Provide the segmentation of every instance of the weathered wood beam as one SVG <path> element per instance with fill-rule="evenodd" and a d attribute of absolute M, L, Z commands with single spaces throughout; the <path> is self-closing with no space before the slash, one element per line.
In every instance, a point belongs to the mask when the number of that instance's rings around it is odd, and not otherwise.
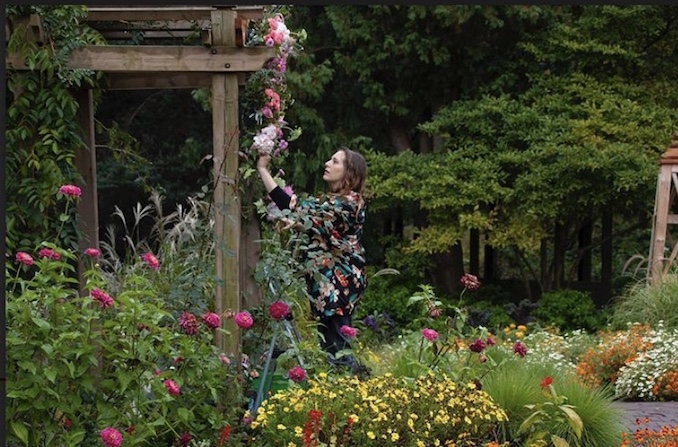
<path fill-rule="evenodd" d="M 199 88 L 206 88 L 212 86 L 212 75 L 208 73 L 194 73 L 113 73 L 107 75 L 108 82 L 105 88 L 108 90 L 134 90 L 157 89 L 176 89 Z M 237 73 L 239 86 L 244 86 L 246 82 L 246 73 Z"/>
<path fill-rule="evenodd" d="M 169 21 L 188 20 L 211 20 L 211 13 L 216 10 L 213 6 L 170 6 L 166 7 L 154 6 L 139 7 L 135 6 L 123 7 L 112 7 L 94 6 L 88 8 L 88 21 L 110 21 L 129 20 L 144 21 L 165 20 Z M 236 12 L 237 17 L 249 20 L 256 20 L 263 17 L 263 8 L 260 6 L 239 6 L 233 5 L 232 10 Z M 219 8 L 226 8 L 225 4 Z"/>
<path fill-rule="evenodd" d="M 244 72 L 251 72 L 258 71 L 268 59 L 275 55 L 274 49 L 266 47 L 248 47 L 240 48 L 225 46 L 213 46 L 209 48 L 198 46 L 120 46 L 107 45 L 103 46 L 89 46 L 72 52 L 69 61 L 69 68 L 82 68 L 113 73 L 120 72 L 211 72 L 215 73 Z M 11 54 L 6 57 L 5 69 L 22 70 L 28 69 L 20 55 Z"/>

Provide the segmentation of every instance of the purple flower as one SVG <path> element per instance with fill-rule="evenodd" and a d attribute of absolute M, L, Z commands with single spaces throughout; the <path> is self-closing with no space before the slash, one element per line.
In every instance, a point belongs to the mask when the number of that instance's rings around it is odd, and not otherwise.
<path fill-rule="evenodd" d="M 481 339 L 476 339 L 476 340 L 469 344 L 469 349 L 473 352 L 479 353 L 483 351 L 486 347 L 486 346 L 485 342 Z"/>
<path fill-rule="evenodd" d="M 513 348 L 513 352 L 517 354 L 521 357 L 524 357 L 527 353 L 527 347 L 520 341 L 518 341 L 514 343 Z"/>
<path fill-rule="evenodd" d="M 378 324 L 375 317 L 371 315 L 369 315 L 362 319 L 363 324 L 370 329 L 374 331 L 378 330 Z"/>
<path fill-rule="evenodd" d="M 180 316 L 179 321 L 179 325 L 183 332 L 188 335 L 194 335 L 198 333 L 197 319 L 194 314 L 184 311 Z"/>

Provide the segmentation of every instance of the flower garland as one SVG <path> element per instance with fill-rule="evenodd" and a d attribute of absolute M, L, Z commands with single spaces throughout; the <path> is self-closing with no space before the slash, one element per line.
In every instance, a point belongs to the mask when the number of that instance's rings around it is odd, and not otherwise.
<path fill-rule="evenodd" d="M 285 119 L 285 113 L 287 106 L 293 102 L 286 85 L 286 74 L 288 58 L 297 54 L 301 49 L 300 43 L 305 37 L 305 30 L 298 33 L 292 33 L 287 27 L 282 13 L 276 13 L 262 22 L 263 29 L 259 35 L 254 37 L 253 43 L 263 43 L 267 46 L 276 48 L 276 56 L 270 59 L 261 70 L 253 75 L 248 82 L 255 112 L 249 118 L 253 118 L 258 128 L 251 145 L 251 150 L 261 154 L 276 156 L 280 155 L 287 150 L 289 142 L 299 137 L 302 131 L 298 128 L 290 130 Z M 289 135 L 285 137 L 285 130 L 289 130 Z"/>

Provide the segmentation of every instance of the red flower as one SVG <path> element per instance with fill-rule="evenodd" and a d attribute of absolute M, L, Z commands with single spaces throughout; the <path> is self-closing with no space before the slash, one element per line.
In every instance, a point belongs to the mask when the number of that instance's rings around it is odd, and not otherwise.
<path fill-rule="evenodd" d="M 527 348 L 522 342 L 518 341 L 514 343 L 513 348 L 513 352 L 517 354 L 521 357 L 524 357 L 527 353 Z"/>
<path fill-rule="evenodd" d="M 183 432 L 179 437 L 177 440 L 177 445 L 180 447 L 188 447 L 190 443 L 193 438 L 191 434 L 187 432 Z"/>
<path fill-rule="evenodd" d="M 217 443 L 218 447 L 222 447 L 224 444 L 228 439 L 230 435 L 231 430 L 231 426 L 228 424 L 224 426 L 225 427 L 221 430 Z"/>
<path fill-rule="evenodd" d="M 546 376 L 541 382 L 540 387 L 542 388 L 546 388 L 550 386 L 553 382 L 553 378 L 550 376 Z"/>
<path fill-rule="evenodd" d="M 305 370 L 299 366 L 295 366 L 288 371 L 288 378 L 294 382 L 300 382 L 306 379 L 307 375 Z"/>
<path fill-rule="evenodd" d="M 469 344 L 469 349 L 473 352 L 479 353 L 483 351 L 486 347 L 486 346 L 485 342 L 481 339 L 476 339 L 476 340 Z"/>
<path fill-rule="evenodd" d="M 284 302 L 279 300 L 271 303 L 268 308 L 270 316 L 275 320 L 281 320 L 286 318 L 289 313 L 289 306 Z"/>

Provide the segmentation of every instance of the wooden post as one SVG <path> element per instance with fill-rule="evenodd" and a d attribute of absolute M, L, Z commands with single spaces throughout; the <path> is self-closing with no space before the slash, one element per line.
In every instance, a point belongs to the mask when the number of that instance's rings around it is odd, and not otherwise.
<path fill-rule="evenodd" d="M 215 311 L 221 315 L 228 310 L 235 312 L 240 312 L 240 278 L 239 267 L 241 210 L 238 179 L 239 124 L 238 103 L 238 77 L 236 73 L 212 75 L 213 141 L 215 230 L 216 234 L 216 273 L 217 277 Z M 235 28 L 236 11 L 218 9 L 212 12 L 212 36 L 214 45 L 236 47 Z M 223 319 L 223 327 L 231 333 L 226 338 L 217 332 L 216 343 L 225 354 L 233 354 L 238 362 L 241 354 L 241 341 L 240 332 L 232 319 Z"/>
<path fill-rule="evenodd" d="M 676 257 L 677 243 L 668 259 L 665 255 L 666 243 L 669 224 L 678 224 L 678 215 L 670 214 L 671 205 L 675 197 L 675 192 L 678 187 L 678 132 L 674 134 L 672 142 L 660 159 L 660 171 L 658 176 L 655 200 L 652 235 L 648 263 L 647 276 L 648 282 L 659 282 L 666 267 L 669 267 Z"/>
<path fill-rule="evenodd" d="M 78 172 L 82 175 L 84 182 L 82 186 L 82 194 L 77 206 L 78 215 L 79 237 L 78 243 L 81 257 L 78 266 L 81 288 L 84 283 L 83 277 L 84 267 L 82 260 L 82 251 L 88 247 L 99 248 L 99 233 L 96 162 L 93 93 L 92 89 L 80 89 L 74 93 L 79 105 L 78 114 L 78 119 L 82 132 L 83 140 L 88 147 L 77 151 L 75 161 Z"/>

